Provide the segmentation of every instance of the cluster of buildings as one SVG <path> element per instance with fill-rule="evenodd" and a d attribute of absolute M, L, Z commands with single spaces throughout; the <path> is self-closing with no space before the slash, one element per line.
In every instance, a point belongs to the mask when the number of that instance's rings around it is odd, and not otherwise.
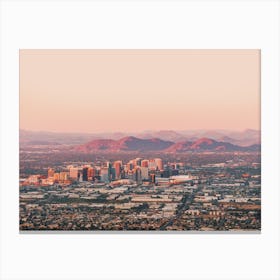
<path fill-rule="evenodd" d="M 146 183 L 147 184 L 150 182 L 155 184 L 157 177 L 162 178 L 170 178 L 170 180 L 165 180 L 168 184 L 176 181 L 175 175 L 179 175 L 179 170 L 183 163 L 171 163 L 163 166 L 163 160 L 159 158 L 148 159 L 136 158 L 125 164 L 120 160 L 112 162 L 107 161 L 100 165 L 87 164 L 80 166 L 69 165 L 65 167 L 60 167 L 58 171 L 53 168 L 49 168 L 46 175 L 44 174 L 30 175 L 27 179 L 22 179 L 20 183 L 22 186 L 27 185 L 47 186 L 50 185 L 59 184 L 68 185 L 74 182 L 100 182 L 107 183 L 114 182 L 115 185 L 122 184 L 123 180 L 126 179 L 136 182 L 138 184 Z M 164 184 L 164 179 L 160 180 Z M 182 175 L 181 178 L 176 178 L 183 180 Z M 190 179 L 187 176 L 186 179 Z"/>
<path fill-rule="evenodd" d="M 261 172 L 260 159 L 257 155 L 249 154 L 235 155 L 221 154 L 193 155 L 189 154 L 184 157 L 175 157 L 160 155 L 142 155 L 121 154 L 112 159 L 110 155 L 82 158 L 69 158 L 64 155 L 59 159 L 52 159 L 47 155 L 43 155 L 39 153 L 37 162 L 29 161 L 24 162 L 20 180 L 20 230 L 185 230 L 202 230 L 206 231 L 235 230 L 261 230 Z"/>
<path fill-rule="evenodd" d="M 32 175 L 25 179 L 20 189 L 20 230 L 195 230 L 214 231 L 225 230 L 261 230 L 261 180 L 260 167 L 254 164 L 238 165 L 208 165 L 203 167 L 188 167 L 179 163 L 162 162 L 159 158 L 148 160 L 136 158 L 124 164 L 120 161 L 109 162 L 105 161 L 93 165 L 86 163 L 78 165 L 74 162 L 70 165 L 60 166 L 60 171 L 48 167 L 46 175 Z"/>

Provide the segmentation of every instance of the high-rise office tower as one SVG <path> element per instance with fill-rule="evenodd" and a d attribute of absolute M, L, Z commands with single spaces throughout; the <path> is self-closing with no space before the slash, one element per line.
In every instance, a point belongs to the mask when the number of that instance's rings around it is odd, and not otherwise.
<path fill-rule="evenodd" d="M 141 166 L 141 164 L 142 158 L 136 158 L 134 161 L 134 167 L 137 166 Z"/>
<path fill-rule="evenodd" d="M 142 182 L 141 168 L 139 167 L 135 169 L 135 180 L 137 184 L 141 184 Z"/>
<path fill-rule="evenodd" d="M 163 163 L 162 159 L 158 158 L 153 159 L 155 160 L 156 168 L 159 170 L 163 170 Z"/>
<path fill-rule="evenodd" d="M 95 169 L 92 167 L 88 167 L 88 180 L 93 180 L 93 179 L 95 175 Z"/>
<path fill-rule="evenodd" d="M 156 159 L 150 159 L 149 162 L 148 166 L 150 170 L 156 170 L 157 166 L 155 160 Z"/>
<path fill-rule="evenodd" d="M 68 180 L 69 174 L 68 172 L 60 172 L 59 175 L 59 179 L 60 181 L 64 181 Z"/>
<path fill-rule="evenodd" d="M 48 178 L 53 178 L 54 177 L 54 173 L 55 173 L 53 169 L 51 168 L 49 168 L 48 171 Z"/>
<path fill-rule="evenodd" d="M 141 161 L 141 167 L 149 167 L 149 160 L 144 159 L 144 160 Z"/>
<path fill-rule="evenodd" d="M 78 178 L 78 168 L 73 168 L 75 167 L 69 169 L 69 177 L 74 180 L 77 180 Z"/>
<path fill-rule="evenodd" d="M 127 164 L 127 169 L 128 171 L 133 169 L 134 168 L 134 164 L 133 161 L 129 161 Z"/>
<path fill-rule="evenodd" d="M 109 182 L 109 168 L 107 167 L 102 167 L 100 170 L 100 180 L 104 182 Z"/>
<path fill-rule="evenodd" d="M 60 177 L 60 173 L 56 172 L 58 173 L 54 173 L 53 179 L 55 180 L 53 181 L 59 181 Z"/>
<path fill-rule="evenodd" d="M 149 178 L 149 176 L 148 167 L 141 167 L 141 175 L 143 180 L 148 180 Z"/>
<path fill-rule="evenodd" d="M 84 167 L 82 170 L 82 180 L 84 181 L 88 181 L 88 167 Z"/>
<path fill-rule="evenodd" d="M 121 177 L 121 172 L 122 162 L 120 161 L 115 161 L 113 165 L 114 166 L 116 175 L 116 179 L 120 179 Z"/>
<path fill-rule="evenodd" d="M 116 171 L 114 167 L 113 167 L 111 169 L 110 167 L 110 172 L 109 176 L 111 177 L 109 177 L 110 181 L 117 179 L 116 178 Z"/>
<path fill-rule="evenodd" d="M 154 185 L 156 181 L 155 177 L 155 174 L 150 174 L 150 180 Z"/>

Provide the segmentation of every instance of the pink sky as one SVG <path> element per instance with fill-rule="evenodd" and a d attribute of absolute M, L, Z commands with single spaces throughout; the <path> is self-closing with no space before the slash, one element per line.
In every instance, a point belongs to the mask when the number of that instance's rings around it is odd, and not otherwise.
<path fill-rule="evenodd" d="M 241 130 L 248 128 L 260 129 L 260 50 L 255 50 L 20 50 L 20 129 L 67 132 L 135 131 L 154 130 L 220 129 Z"/>

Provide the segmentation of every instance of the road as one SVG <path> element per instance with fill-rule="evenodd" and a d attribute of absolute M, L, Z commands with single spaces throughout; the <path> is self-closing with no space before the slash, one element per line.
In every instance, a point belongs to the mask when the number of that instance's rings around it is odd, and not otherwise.
<path fill-rule="evenodd" d="M 172 225 L 175 219 L 179 219 L 182 214 L 188 209 L 188 205 L 190 205 L 192 203 L 194 196 L 195 195 L 191 194 L 188 193 L 183 196 L 182 201 L 180 206 L 177 210 L 177 214 L 174 216 L 168 221 L 163 224 L 159 229 L 160 230 L 165 230 L 167 227 Z"/>

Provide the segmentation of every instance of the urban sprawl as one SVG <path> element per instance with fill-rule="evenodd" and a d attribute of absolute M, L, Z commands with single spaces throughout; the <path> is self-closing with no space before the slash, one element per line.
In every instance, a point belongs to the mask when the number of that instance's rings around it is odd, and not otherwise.
<path fill-rule="evenodd" d="M 166 158 L 152 157 L 146 158 L 136 157 L 130 160 L 107 160 L 104 156 L 102 160 L 65 162 L 52 167 L 48 166 L 35 174 L 20 174 L 20 230 L 115 230 L 119 231 L 132 230 L 142 230 L 211 231 L 244 231 L 261 229 L 261 173 L 260 162 L 246 153 L 234 153 L 226 155 L 228 159 L 223 162 L 207 163 L 190 163 L 187 154 L 184 160 L 176 161 Z M 200 157 L 207 158 L 207 152 Z"/>

